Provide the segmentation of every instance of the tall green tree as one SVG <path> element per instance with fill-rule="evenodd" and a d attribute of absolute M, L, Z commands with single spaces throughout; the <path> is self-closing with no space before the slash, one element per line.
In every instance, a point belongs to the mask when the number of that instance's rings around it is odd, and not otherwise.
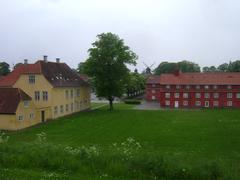
<path fill-rule="evenodd" d="M 229 63 L 228 65 L 228 63 L 224 63 L 222 64 L 217 67 L 218 71 L 223 72 L 227 72 L 228 70 Z"/>
<path fill-rule="evenodd" d="M 110 110 L 113 110 L 113 102 L 115 97 L 121 97 L 124 92 L 125 84 L 129 75 L 129 70 L 126 65 L 136 65 L 137 55 L 132 51 L 131 51 L 129 47 L 124 44 L 124 40 L 119 38 L 120 37 L 116 35 L 111 33 L 104 33 L 97 35 L 97 39 L 92 45 L 93 47 L 88 50 L 89 54 L 89 58 L 86 61 L 85 68 L 88 75 L 93 78 L 94 84 L 96 91 L 97 96 L 106 98 L 109 102 Z"/>
<path fill-rule="evenodd" d="M 231 62 L 229 63 L 228 70 L 230 72 L 240 72 L 240 60 L 235 60 L 237 61 Z"/>
<path fill-rule="evenodd" d="M 154 70 L 154 74 L 159 75 L 163 73 L 171 73 L 176 70 L 181 70 L 183 72 L 200 72 L 200 66 L 198 64 L 188 61 L 184 60 L 176 63 L 174 62 L 164 62 L 160 63 L 158 67 Z"/>
<path fill-rule="evenodd" d="M 202 71 L 205 72 L 216 72 L 219 70 L 214 66 L 209 66 L 211 67 L 206 66 L 202 68 Z"/>
<path fill-rule="evenodd" d="M 10 73 L 10 67 L 8 63 L 4 62 L 0 62 L 0 75 L 4 76 Z"/>
<path fill-rule="evenodd" d="M 78 65 L 77 72 L 81 74 L 86 74 L 87 73 L 86 68 L 86 63 L 84 62 L 80 62 Z"/>

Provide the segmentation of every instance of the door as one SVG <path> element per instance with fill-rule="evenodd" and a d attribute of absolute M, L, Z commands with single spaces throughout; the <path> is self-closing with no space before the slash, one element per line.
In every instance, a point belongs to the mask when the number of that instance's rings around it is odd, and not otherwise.
<path fill-rule="evenodd" d="M 177 101 L 175 101 L 174 106 L 176 108 L 180 107 L 179 106 L 179 102 Z"/>
<path fill-rule="evenodd" d="M 41 118 L 42 122 L 45 122 L 45 111 L 41 111 Z"/>
<path fill-rule="evenodd" d="M 205 107 L 209 107 L 209 101 L 205 101 Z"/>

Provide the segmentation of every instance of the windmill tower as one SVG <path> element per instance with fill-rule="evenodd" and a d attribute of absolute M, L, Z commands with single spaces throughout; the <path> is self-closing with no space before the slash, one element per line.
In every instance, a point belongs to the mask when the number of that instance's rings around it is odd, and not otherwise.
<path fill-rule="evenodd" d="M 144 64 L 146 68 L 145 71 L 146 75 L 151 75 L 152 74 L 152 70 L 151 69 L 154 65 L 156 63 L 153 63 L 153 64 L 149 66 L 144 62 L 142 63 Z"/>

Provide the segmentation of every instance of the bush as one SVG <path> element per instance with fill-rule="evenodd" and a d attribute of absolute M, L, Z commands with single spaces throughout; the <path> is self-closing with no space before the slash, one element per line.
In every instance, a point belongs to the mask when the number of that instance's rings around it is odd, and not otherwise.
<path fill-rule="evenodd" d="M 141 104 L 141 102 L 142 101 L 133 99 L 131 100 L 132 99 L 130 99 L 124 100 L 124 103 L 127 104 Z"/>

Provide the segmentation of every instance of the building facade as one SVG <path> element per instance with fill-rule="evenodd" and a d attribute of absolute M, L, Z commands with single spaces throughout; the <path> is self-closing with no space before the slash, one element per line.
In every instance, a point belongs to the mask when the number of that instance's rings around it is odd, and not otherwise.
<path fill-rule="evenodd" d="M 38 122 L 44 122 L 48 120 L 71 114 L 77 112 L 85 110 L 90 108 L 90 86 L 83 78 L 64 63 L 60 63 L 59 59 L 55 62 L 48 62 L 46 57 L 44 57 L 44 60 L 40 60 L 33 64 L 29 64 L 26 62 L 15 69 L 7 76 L 0 80 L 0 88 L 19 88 L 30 97 L 35 108 L 34 119 Z M 24 122 L 27 118 L 28 115 L 24 115 L 20 110 L 18 116 L 23 116 L 23 118 L 15 117 L 16 121 L 20 121 Z M 2 117 L 0 120 L 0 130 L 1 128 Z M 25 127 L 28 127 L 27 123 Z"/>
<path fill-rule="evenodd" d="M 146 86 L 146 101 L 155 101 L 159 102 L 161 107 L 178 108 L 220 108 L 224 107 L 235 108 L 240 108 L 240 73 L 185 73 L 178 72 L 171 74 L 163 74 L 159 76 L 151 76 L 148 80 Z"/>

